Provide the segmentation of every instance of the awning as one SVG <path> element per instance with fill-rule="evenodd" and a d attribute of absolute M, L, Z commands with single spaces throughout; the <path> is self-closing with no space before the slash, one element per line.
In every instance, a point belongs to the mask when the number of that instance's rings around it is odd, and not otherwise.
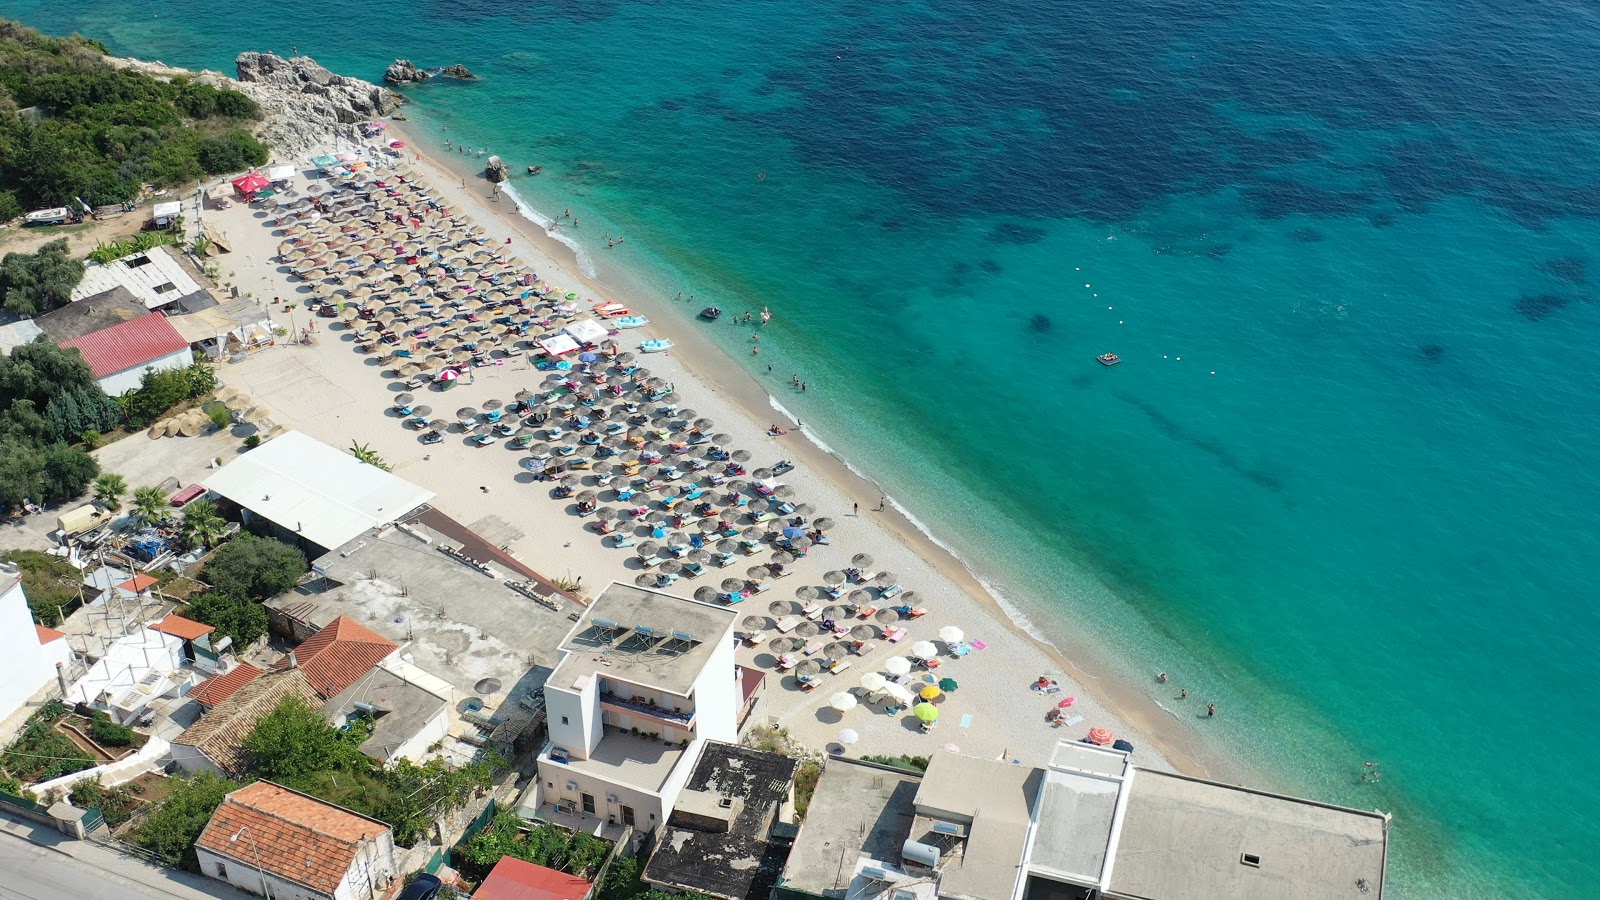
<path fill-rule="evenodd" d="M 589 343 L 595 343 L 605 339 L 608 335 L 608 331 L 603 326 L 591 319 L 585 319 L 571 323 L 562 330 L 580 342 Z"/>
<path fill-rule="evenodd" d="M 578 350 L 578 343 L 566 334 L 559 334 L 551 337 L 540 339 L 537 344 L 547 353 L 554 356 L 572 352 Z"/>
<path fill-rule="evenodd" d="M 312 164 L 319 168 L 327 168 L 337 166 L 339 161 L 335 156 L 329 155 L 321 155 L 311 159 Z"/>
<path fill-rule="evenodd" d="M 273 181 L 284 181 L 291 180 L 295 174 L 294 166 L 284 165 L 270 168 L 268 172 L 269 179 Z"/>
<path fill-rule="evenodd" d="M 173 201 L 154 204 L 153 210 L 153 217 L 158 220 L 172 218 L 181 215 L 182 210 L 182 206 L 181 202 Z"/>
<path fill-rule="evenodd" d="M 252 172 L 231 182 L 234 188 L 241 194 L 252 194 L 268 186 L 270 182 L 267 178 L 259 173 Z"/>

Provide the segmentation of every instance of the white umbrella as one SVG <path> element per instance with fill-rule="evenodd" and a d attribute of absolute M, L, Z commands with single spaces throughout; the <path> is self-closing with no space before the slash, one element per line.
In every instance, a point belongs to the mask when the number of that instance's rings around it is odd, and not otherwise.
<path fill-rule="evenodd" d="M 937 647 L 930 641 L 919 641 L 912 646 L 911 651 L 911 655 L 924 660 L 931 659 L 937 656 Z"/>
<path fill-rule="evenodd" d="M 854 708 L 857 704 L 857 700 L 855 696 L 848 692 L 839 692 L 832 695 L 829 700 L 829 706 L 838 711 L 845 712 Z"/>
<path fill-rule="evenodd" d="M 884 669 L 892 675 L 900 676 L 910 673 L 912 666 L 912 662 L 904 657 L 894 657 L 887 660 L 884 665 Z"/>
<path fill-rule="evenodd" d="M 837 737 L 838 742 L 843 745 L 852 745 L 859 741 L 860 737 L 858 733 L 852 729 L 847 728 L 841 730 Z"/>
<path fill-rule="evenodd" d="M 868 672 L 861 677 L 860 682 L 861 686 L 866 690 L 874 692 L 882 690 L 887 680 L 881 673 L 875 672 Z"/>
<path fill-rule="evenodd" d="M 887 682 L 884 687 L 883 690 L 896 700 L 900 705 L 909 706 L 914 702 L 914 698 L 910 690 L 903 686 L 892 682 Z"/>
<path fill-rule="evenodd" d="M 939 639 L 949 644 L 960 644 L 964 639 L 964 633 L 962 629 L 953 625 L 948 625 L 941 628 L 938 633 Z"/>

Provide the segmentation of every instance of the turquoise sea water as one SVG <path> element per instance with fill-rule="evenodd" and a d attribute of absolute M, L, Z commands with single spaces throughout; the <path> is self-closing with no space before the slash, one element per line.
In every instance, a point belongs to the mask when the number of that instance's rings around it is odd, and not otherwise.
<path fill-rule="evenodd" d="M 227 70 L 238 50 L 299 48 L 337 71 L 374 78 L 398 55 L 425 65 L 465 62 L 483 81 L 413 90 L 416 131 L 494 148 L 515 169 L 540 162 L 546 173 L 515 185 L 535 209 L 579 212 L 579 239 L 603 277 L 671 298 L 680 290 L 736 311 L 769 305 L 776 315 L 752 360 L 747 329 L 708 325 L 827 441 L 879 479 L 1046 635 L 1079 634 L 1112 646 L 1129 673 L 1163 671 L 1223 712 L 1216 722 L 1149 686 L 1184 721 L 1262 767 L 1269 784 L 1331 801 L 1395 811 L 1395 897 L 1594 896 L 1600 879 L 1596 728 L 1600 412 L 1596 245 L 1600 234 L 1600 22 L 1593 7 L 1569 2 L 1512 10 L 1482 3 L 1262 0 L 1168 3 L 904 2 L 474 3 L 270 0 L 248 10 L 187 0 L 11 0 L 0 13 L 53 32 L 82 30 L 123 53 Z M 1359 782 L 1362 760 L 1383 762 L 1382 785 Z M 1092 357 L 1109 349 L 1126 362 L 1105 370 Z M 809 381 L 805 395 L 787 393 L 790 372 Z M 629 238 L 608 251 L 602 232 Z"/>

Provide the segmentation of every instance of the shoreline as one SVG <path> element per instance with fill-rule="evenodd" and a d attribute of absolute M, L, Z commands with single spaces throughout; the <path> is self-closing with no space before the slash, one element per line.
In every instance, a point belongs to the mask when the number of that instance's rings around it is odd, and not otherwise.
<path fill-rule="evenodd" d="M 1246 770 L 1220 746 L 1207 746 L 1170 711 L 1159 705 L 1088 642 L 1058 644 L 1028 630 L 983 584 L 957 550 L 943 544 L 897 508 L 897 500 L 878 515 L 878 524 L 896 541 L 911 549 L 930 567 L 952 582 L 971 600 L 1089 688 L 1110 713 L 1142 732 L 1171 767 L 1186 775 L 1241 782 Z M 650 318 L 649 331 L 674 341 L 673 357 L 709 391 L 724 397 L 753 421 L 769 420 L 780 403 L 761 383 L 666 300 L 647 295 L 619 297 L 619 290 L 588 274 L 576 251 L 523 215 L 509 198 L 499 202 L 488 196 L 488 182 L 481 170 L 447 162 L 452 158 L 417 140 L 421 132 L 411 120 L 390 123 L 391 136 L 405 140 L 410 164 L 457 190 L 465 190 L 482 210 L 493 215 L 598 298 L 622 302 Z M 869 498 L 885 494 L 865 471 L 815 443 L 821 436 L 787 444 L 789 454 L 849 496 Z M 1265 773 L 1250 771 L 1258 785 Z"/>

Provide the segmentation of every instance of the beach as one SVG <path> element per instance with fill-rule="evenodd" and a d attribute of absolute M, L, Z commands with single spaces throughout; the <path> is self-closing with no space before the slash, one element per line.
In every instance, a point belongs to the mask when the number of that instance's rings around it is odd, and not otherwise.
<path fill-rule="evenodd" d="M 1222 767 L 1200 757 L 1159 708 L 1151 709 L 1137 689 L 1117 685 L 1084 662 L 1088 648 L 1054 649 L 1014 624 L 962 564 L 891 505 L 879 510 L 879 490 L 785 420 L 789 435 L 772 438 L 766 428 L 780 417 L 769 394 L 730 362 L 722 350 L 673 320 L 650 298 L 616 297 L 584 275 L 570 248 L 546 235 L 507 199 L 492 200 L 489 182 L 417 153 L 417 139 L 394 128 L 389 137 L 406 140 L 408 163 L 451 208 L 458 208 L 487 229 L 487 247 L 510 249 L 547 283 L 598 301 L 619 301 L 652 318 L 651 327 L 621 333 L 625 350 L 644 337 L 664 336 L 675 342 L 670 353 L 640 355 L 654 375 L 675 385 L 674 401 L 692 406 L 734 439 L 728 446 L 752 451 L 754 467 L 788 458 L 796 465 L 782 480 L 836 524 L 826 545 L 789 567 L 792 573 L 739 608 L 747 615 L 766 619 L 770 601 L 792 601 L 798 584 L 821 585 L 824 571 L 845 568 L 856 553 L 873 556 L 872 571 L 893 571 L 900 585 L 917 593 L 928 614 L 905 623 L 910 635 L 897 646 L 880 640 L 872 654 L 851 658 L 849 671 L 823 675 L 820 688 L 802 692 L 793 676 L 775 671 L 776 656 L 768 649 L 741 647 L 740 662 L 768 672 L 767 714 L 811 750 L 827 750 L 846 727 L 860 735 L 851 754 L 920 754 L 948 744 L 974 754 L 1043 762 L 1058 739 L 1080 739 L 1092 727 L 1103 727 L 1135 745 L 1141 764 L 1215 776 Z M 382 373 L 377 357 L 352 350 L 353 335 L 337 320 L 312 318 L 305 305 L 307 285 L 291 281 L 272 259 L 281 240 L 256 211 L 240 203 L 229 210 L 206 211 L 206 221 L 233 242 L 234 253 L 220 261 L 224 280 L 257 297 L 292 300 L 294 328 L 316 326 L 316 344 L 283 344 L 221 369 L 223 381 L 243 388 L 273 411 L 272 421 L 344 448 L 357 441 L 377 452 L 398 474 L 439 493 L 437 506 L 469 523 L 492 513 L 524 533 L 508 549 L 552 578 L 579 580 L 586 591 L 614 580 L 630 584 L 640 571 L 632 552 L 605 546 L 589 524 L 516 464 L 521 455 L 500 444 L 480 448 L 454 432 L 442 443 L 426 447 L 389 407 L 402 385 Z M 930 734 L 917 733 L 914 720 L 859 706 L 843 714 L 829 706 L 831 696 L 859 687 L 861 676 L 952 624 L 983 649 L 943 660 L 935 675 L 960 685 L 941 699 L 941 719 Z M 521 357 L 479 369 L 448 392 L 421 389 L 418 401 L 442 411 L 541 388 L 545 376 Z M 712 569 L 697 581 L 680 581 L 672 590 L 686 595 L 756 561 L 742 558 L 727 573 Z M 1046 715 L 1070 697 L 1062 728 L 1047 725 Z M 1039 677 L 1057 682 L 1058 693 L 1030 688 Z"/>

